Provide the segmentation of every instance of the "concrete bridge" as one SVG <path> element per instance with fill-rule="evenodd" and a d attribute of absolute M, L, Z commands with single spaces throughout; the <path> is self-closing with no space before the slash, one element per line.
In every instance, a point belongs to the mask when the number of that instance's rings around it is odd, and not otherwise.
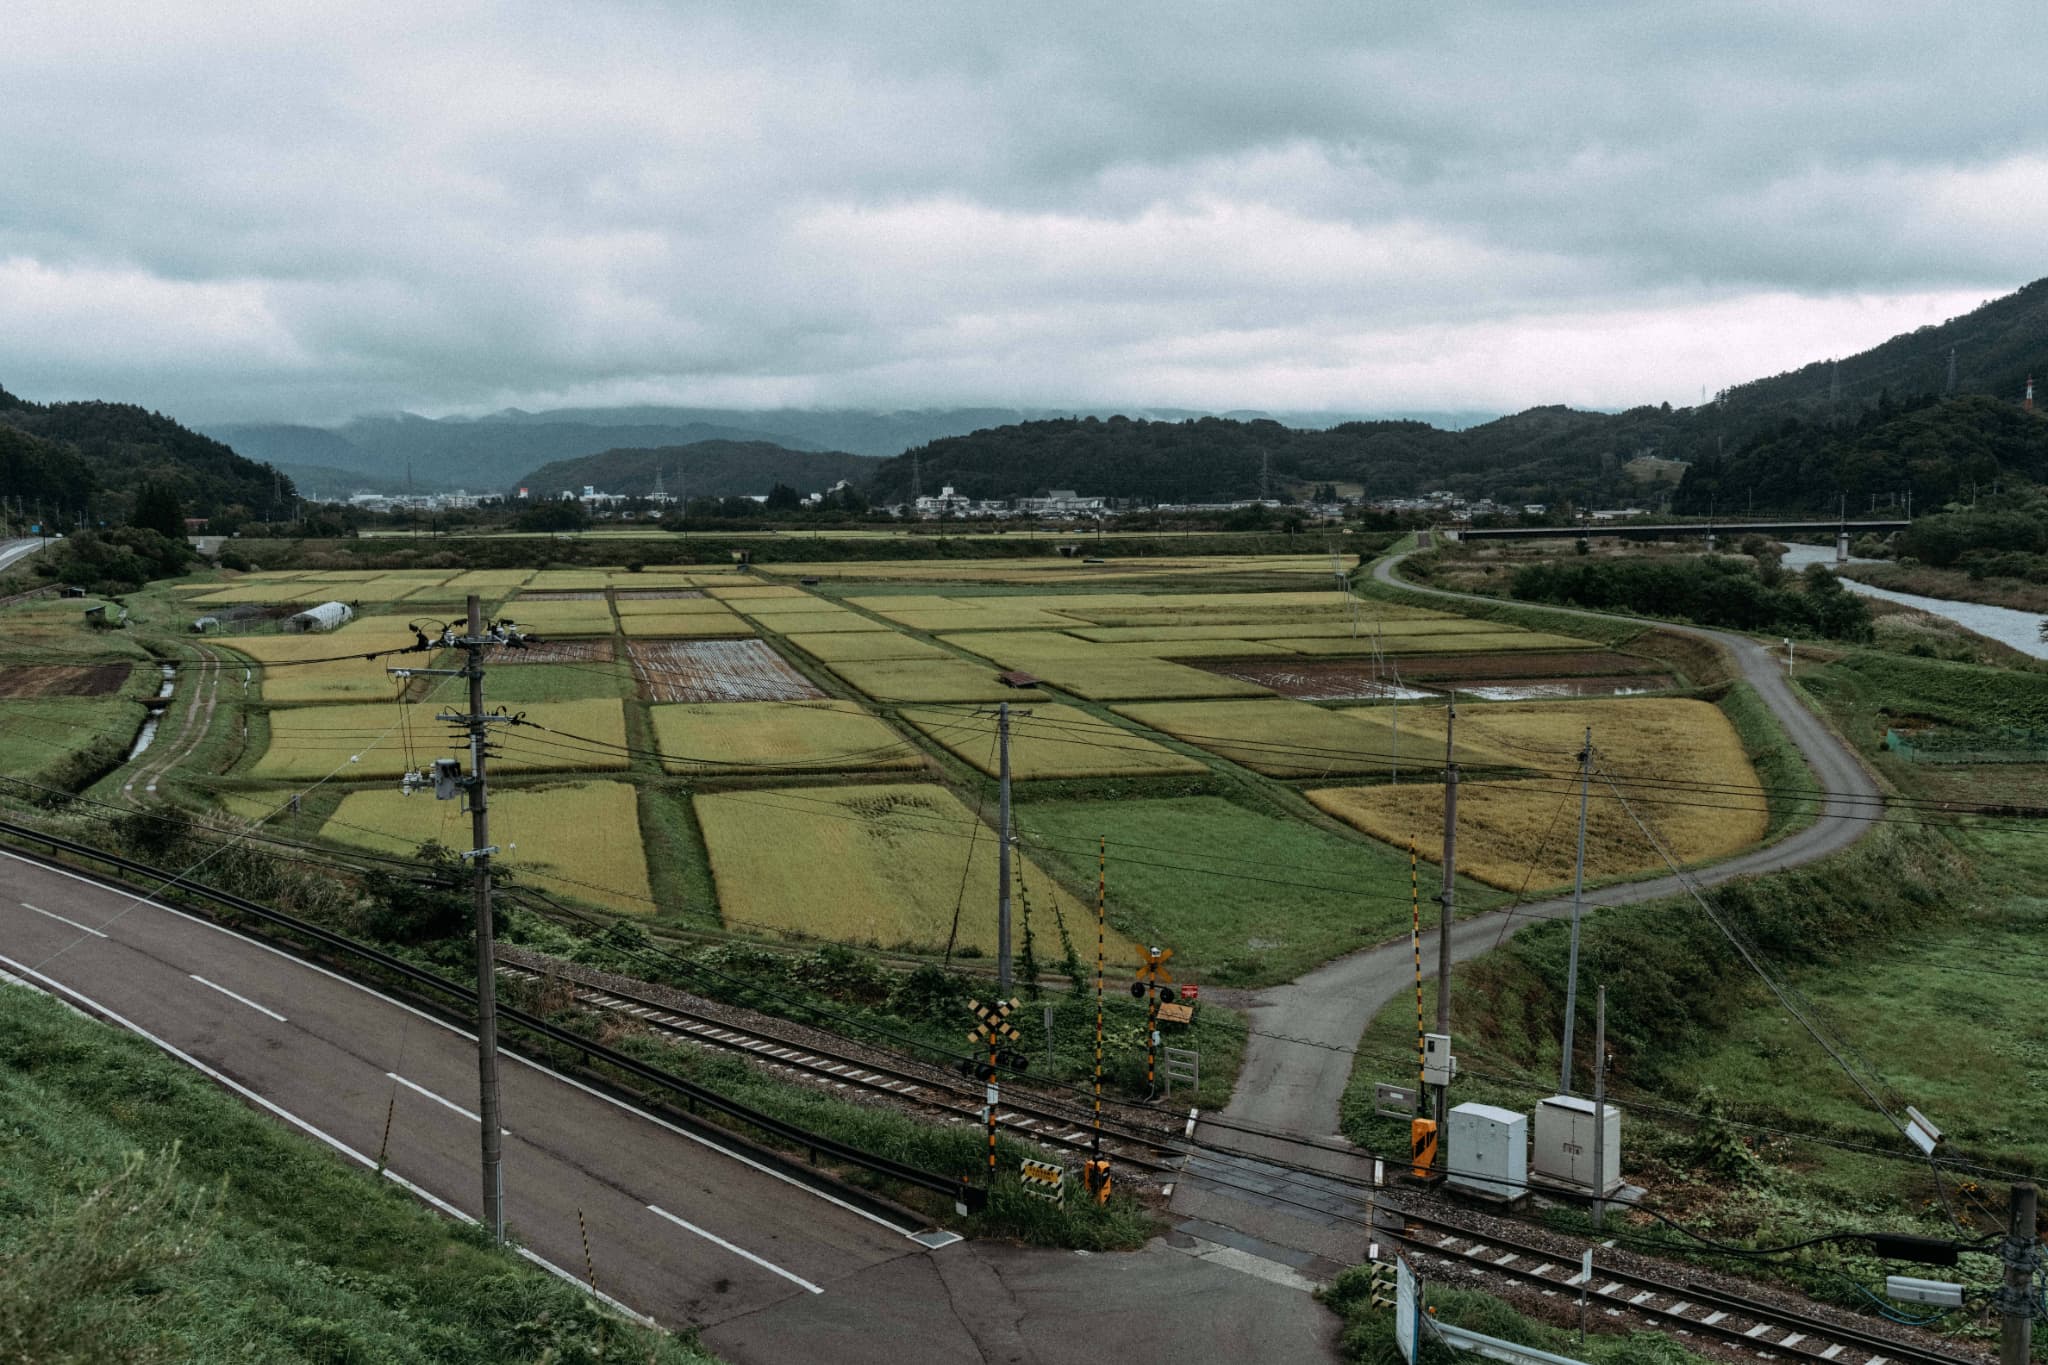
<path fill-rule="evenodd" d="M 1462 541 L 1561 539 L 1608 537 L 1645 540 L 1665 540 L 1704 536 L 1711 553 L 1722 535 L 1737 537 L 1752 533 L 1818 539 L 1834 536 L 1837 562 L 1847 562 L 1849 542 L 1860 533 L 1883 534 L 1908 528 L 1911 521 L 1901 519 L 1824 520 L 1820 521 L 1703 521 L 1679 523 L 1591 522 L 1568 526 L 1520 527 L 1461 529 L 1446 535 Z"/>

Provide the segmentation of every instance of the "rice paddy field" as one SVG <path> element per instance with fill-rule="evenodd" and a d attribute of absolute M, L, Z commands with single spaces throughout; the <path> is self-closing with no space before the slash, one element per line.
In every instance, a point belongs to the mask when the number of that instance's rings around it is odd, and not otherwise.
<path fill-rule="evenodd" d="M 666 771 L 714 776 L 751 772 L 892 770 L 922 766 L 922 757 L 893 728 L 851 701 L 755 701 L 662 705 L 651 708 L 654 730 Z"/>
<path fill-rule="evenodd" d="M 1458 729 L 1477 743 L 1544 774 L 1543 778 L 1462 783 L 1459 804 L 1459 868 L 1475 878 L 1508 890 L 1549 888 L 1570 879 L 1575 855 L 1575 822 L 1579 785 L 1571 776 L 1586 726 L 1593 731 L 1596 776 L 1588 811 L 1587 875 L 1602 878 L 1664 869 L 1663 848 L 1680 864 L 1724 857 L 1760 841 L 1766 832 L 1769 811 L 1735 728 L 1721 711 L 1706 701 L 1656 698 L 1473 705 L 1459 709 Z M 1427 851 L 1442 823 L 1442 788 L 1425 783 L 1313 789 L 1305 794 L 1319 808 L 1374 836 L 1401 846 L 1418 837 Z M 1441 745 L 1443 711 L 1414 715 L 1414 725 Z M 1695 795 L 1684 803 L 1669 800 L 1669 782 L 1685 783 Z M 1617 779 L 1611 788 L 1597 773 Z"/>
<path fill-rule="evenodd" d="M 1014 780 L 1124 776 L 1152 776 L 1207 772 L 1206 765 L 1069 705 L 1040 703 L 1014 710 L 1010 722 L 1010 768 Z M 901 717 L 982 773 L 993 775 L 999 771 L 997 717 L 984 708 L 904 708 Z"/>
<path fill-rule="evenodd" d="M 835 940 L 882 947 L 943 951 L 948 943 L 982 957 L 995 950 L 997 848 L 971 808 L 945 787 L 924 782 L 830 788 L 772 789 L 698 796 L 693 805 L 706 841 L 722 911 L 728 923 L 790 938 Z M 1066 915 L 1078 935 L 1085 910 L 1070 891 L 1058 888 L 1035 861 L 1020 857 L 1022 886 L 1037 906 Z M 1133 960 L 1132 941 L 1113 930 L 1107 947 L 1123 963 Z"/>
<path fill-rule="evenodd" d="M 1187 975 L 1223 983 L 1274 982 L 1398 930 L 1407 913 L 1408 840 L 1436 846 L 1445 693 L 1458 687 L 1462 870 L 1473 878 L 1468 907 L 1567 875 L 1572 847 L 1558 803 L 1585 725 L 1614 772 L 1738 786 L 1756 783 L 1734 728 L 1713 704 L 1686 696 L 1606 694 L 1689 686 L 1668 660 L 1434 609 L 1356 599 L 1334 586 L 1328 555 L 1164 558 L 1100 564 L 1045 558 L 768 565 L 748 574 L 724 568 L 251 573 L 156 594 L 180 621 L 215 610 L 229 633 L 207 641 L 269 667 L 251 696 L 223 687 L 224 712 L 247 717 L 247 745 L 223 745 L 215 772 L 245 801 L 273 808 L 317 780 L 327 788 L 305 818 L 335 842 L 401 849 L 440 829 L 462 844 L 458 803 L 402 802 L 391 778 L 458 748 L 438 712 L 462 707 L 459 683 L 417 678 L 401 692 L 382 659 L 301 662 L 410 644 L 409 620 L 453 618 L 468 592 L 545 643 L 486 656 L 486 699 L 533 722 L 496 731 L 494 832 L 519 843 L 533 883 L 594 907 L 704 928 L 710 896 L 727 932 L 928 950 L 993 949 L 995 703 L 1012 702 L 1013 805 L 1033 903 L 1091 919 L 1095 847 L 1111 840 L 1110 922 L 1120 952 L 1137 938 L 1175 947 Z M 1735 801 L 1644 805 L 1645 820 L 1681 861 L 1720 857 L 1763 837 L 1763 810 Z M 1661 861 L 1616 802 L 1595 800 L 1589 842 L 1594 877 L 1632 876 Z M 280 636 L 275 618 L 297 602 L 360 602 L 358 620 L 330 635 Z M 78 606 L 44 603 L 22 622 L 80 639 Z M 117 632 L 92 637 L 109 660 L 143 656 Z M 452 668 L 460 656 L 439 650 L 417 663 Z M 1040 960 L 1057 952 L 1041 921 Z"/>
<path fill-rule="evenodd" d="M 637 788 L 621 781 L 595 781 L 533 787 L 502 787 L 490 793 L 491 840 L 501 849 L 494 859 L 517 878 L 550 893 L 632 915 L 649 915 L 656 910 L 640 829 Z M 470 819 L 459 803 L 403 796 L 393 788 L 349 792 L 319 831 L 323 838 L 379 852 L 406 854 L 430 839 L 454 850 L 470 847 Z"/>

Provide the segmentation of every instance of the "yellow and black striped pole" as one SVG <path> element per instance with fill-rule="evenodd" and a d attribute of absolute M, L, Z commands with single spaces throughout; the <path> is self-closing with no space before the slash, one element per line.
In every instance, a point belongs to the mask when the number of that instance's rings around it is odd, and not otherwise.
<path fill-rule="evenodd" d="M 987 1122 L 988 1162 L 991 1190 L 997 1173 L 997 1123 L 998 1093 L 996 1080 L 997 1056 L 997 1034 L 991 1029 L 988 1039 L 988 1043 Z"/>

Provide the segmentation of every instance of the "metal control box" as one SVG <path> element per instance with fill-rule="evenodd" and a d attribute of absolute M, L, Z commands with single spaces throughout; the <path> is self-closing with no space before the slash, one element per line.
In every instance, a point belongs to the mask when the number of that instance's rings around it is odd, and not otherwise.
<path fill-rule="evenodd" d="M 1529 1129 L 1527 1115 L 1500 1107 L 1468 1102 L 1450 1109 L 1447 1180 L 1450 1186 L 1495 1198 L 1517 1200 L 1527 1192 Z"/>
<path fill-rule="evenodd" d="M 1441 1087 L 1450 1085 L 1456 1074 L 1456 1061 L 1451 1051 L 1451 1040 L 1449 1034 L 1424 1034 L 1424 1052 L 1422 1068 L 1422 1079 L 1427 1085 Z"/>
<path fill-rule="evenodd" d="M 1572 1096 L 1556 1096 L 1540 1101 L 1535 1112 L 1533 1161 L 1535 1178 L 1561 1187 L 1606 1195 L 1621 1187 L 1621 1111 L 1611 1104 L 1604 1105 L 1604 1133 L 1601 1143 L 1601 1167 L 1596 1185 L 1595 1156 L 1595 1106 L 1591 1100 Z"/>

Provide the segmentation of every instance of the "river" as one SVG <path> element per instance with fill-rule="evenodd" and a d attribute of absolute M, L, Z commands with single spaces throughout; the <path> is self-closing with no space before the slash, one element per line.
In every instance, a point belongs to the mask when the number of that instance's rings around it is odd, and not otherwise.
<path fill-rule="evenodd" d="M 1978 634 L 1997 641 L 2032 657 L 2048 659 L 2048 643 L 2040 638 L 2043 617 L 2035 613 L 1982 604 L 1920 596 L 1874 587 L 1844 575 L 1841 582 L 1852 591 L 1867 597 L 1897 603 L 1948 619 Z M 1799 570 L 1814 562 L 1836 566 L 1832 547 L 1788 545 L 1782 562 L 1788 570 Z M 1855 565 L 1882 562 L 1877 560 L 1851 558 L 1846 567 L 1853 574 Z"/>

